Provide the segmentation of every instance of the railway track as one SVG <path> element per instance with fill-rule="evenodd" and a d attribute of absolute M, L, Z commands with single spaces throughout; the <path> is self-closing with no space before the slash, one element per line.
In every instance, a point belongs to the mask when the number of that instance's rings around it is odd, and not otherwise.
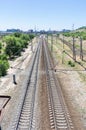
<path fill-rule="evenodd" d="M 49 127 L 48 130 L 75 130 L 71 119 L 70 114 L 68 110 L 62 94 L 59 84 L 56 77 L 55 76 L 54 72 L 51 68 L 53 67 L 50 55 L 48 51 L 48 49 L 47 45 L 43 36 L 42 36 L 40 40 L 36 50 L 33 57 L 30 67 L 30 71 L 28 75 L 28 81 L 26 86 L 23 90 L 22 94 L 20 97 L 18 106 L 15 116 L 14 114 L 14 118 L 8 130 L 44 130 L 44 126 L 43 128 L 42 125 L 45 124 L 46 123 L 42 123 L 39 120 L 41 119 L 40 115 L 44 114 L 43 113 L 42 106 L 37 106 L 37 102 L 44 102 L 42 97 L 42 101 L 41 100 L 38 95 L 39 95 L 39 88 L 43 89 L 44 86 L 45 88 L 46 101 L 48 108 L 46 108 L 48 111 L 47 117 L 45 114 L 47 121 L 48 119 L 49 125 L 48 123 Z M 46 79 L 44 83 L 42 81 L 42 87 L 37 87 L 39 86 L 38 82 L 39 74 L 39 64 L 41 60 L 40 59 L 40 58 L 42 55 L 43 57 L 43 63 L 42 63 L 45 69 L 43 70 L 41 70 L 42 75 L 45 75 L 45 79 Z M 40 113 L 38 109 L 40 109 L 41 107 L 41 114 Z M 42 119 L 43 122 L 46 119 Z M 39 121 L 41 123 L 41 125 L 39 125 Z M 40 128 L 37 125 L 41 126 Z M 39 55 L 41 54 L 41 56 Z M 45 129 L 47 130 L 47 128 Z"/>
<path fill-rule="evenodd" d="M 33 114 L 34 110 L 35 98 L 36 89 L 38 74 L 38 66 L 39 62 L 40 48 L 40 44 L 38 44 L 38 46 L 32 60 L 30 67 L 30 72 L 28 76 L 29 77 L 28 80 L 26 87 L 27 88 L 24 88 L 23 92 L 19 100 L 19 103 L 16 114 L 13 116 L 15 116 L 10 126 L 11 127 L 7 129 L 14 130 L 31 130 L 33 126 Z"/>
<path fill-rule="evenodd" d="M 48 99 L 49 110 L 49 114 L 50 120 L 51 129 L 60 130 L 74 130 L 74 127 L 69 113 L 63 97 L 59 84 L 55 76 L 54 71 L 51 70 L 50 72 L 51 67 L 52 69 L 52 64 L 49 53 L 48 52 L 48 51 L 45 41 L 43 42 L 44 44 L 44 48 L 45 54 L 44 52 L 45 56 L 44 55 L 45 59 L 46 67 L 47 83 Z"/>

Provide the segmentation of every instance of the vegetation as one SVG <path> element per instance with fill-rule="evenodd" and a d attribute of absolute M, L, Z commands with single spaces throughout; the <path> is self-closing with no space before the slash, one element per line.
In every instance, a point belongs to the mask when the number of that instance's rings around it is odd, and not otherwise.
<path fill-rule="evenodd" d="M 9 35 L 3 37 L 3 41 L 5 44 L 3 47 L 1 42 L 0 45 L 0 52 L 1 52 L 0 57 L 0 77 L 6 75 L 7 73 L 7 69 L 9 68 L 9 64 L 8 59 L 11 59 L 17 57 L 15 56 L 20 56 L 22 51 L 23 51 L 25 47 L 26 49 L 29 43 L 34 37 L 35 36 L 31 34 L 29 35 L 30 34 L 18 33 L 19 32 Z M 3 51 L 2 53 L 1 51 L 2 49 Z"/>
<path fill-rule="evenodd" d="M 9 64 L 7 58 L 7 56 L 3 54 L 1 55 L 0 56 L 0 77 L 6 75 L 7 73 L 7 69 L 9 68 Z"/>
<path fill-rule="evenodd" d="M 2 48 L 2 43 L 0 41 L 0 51 Z"/>
<path fill-rule="evenodd" d="M 28 41 L 32 40 L 34 37 L 34 35 L 30 35 L 21 33 L 14 33 L 14 34 L 7 36 L 4 37 L 4 42 L 6 42 L 6 45 L 5 52 L 8 56 L 10 59 L 16 57 L 14 56 L 18 56 L 22 54 L 20 53 L 25 49 L 23 48 L 27 48 L 28 44 Z"/>
<path fill-rule="evenodd" d="M 78 28 L 78 30 L 81 29 L 86 29 L 86 26 L 81 26 L 83 27 Z"/>
<path fill-rule="evenodd" d="M 0 44 L 0 52 L 1 54 L 2 45 L 1 41 Z"/>
<path fill-rule="evenodd" d="M 1 54 L 0 56 L 0 60 L 4 60 L 7 61 L 7 57 L 6 54 Z"/>
<path fill-rule="evenodd" d="M 68 37 L 72 36 L 70 37 L 75 37 L 76 38 L 80 37 L 84 40 L 86 40 L 86 31 L 80 31 L 82 32 L 77 31 L 77 32 L 72 33 L 74 32 L 67 32 L 63 33 L 64 36 Z"/>
<path fill-rule="evenodd" d="M 70 67 L 75 67 L 75 66 L 74 62 L 70 61 L 68 61 L 68 65 L 72 66 Z"/>

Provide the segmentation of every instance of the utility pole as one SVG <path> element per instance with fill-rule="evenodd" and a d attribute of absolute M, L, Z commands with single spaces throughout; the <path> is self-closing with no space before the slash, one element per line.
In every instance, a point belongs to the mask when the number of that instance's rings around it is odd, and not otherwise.
<path fill-rule="evenodd" d="M 47 44 L 48 42 L 48 33 L 47 35 Z"/>
<path fill-rule="evenodd" d="M 31 39 L 31 50 L 33 53 L 33 41 Z"/>
<path fill-rule="evenodd" d="M 74 33 L 74 23 L 72 26 L 72 30 Z"/>
<path fill-rule="evenodd" d="M 51 52 L 53 52 L 53 33 L 51 36 Z"/>
<path fill-rule="evenodd" d="M 83 54 L 82 43 L 82 38 L 80 36 L 80 58 L 83 62 Z"/>
<path fill-rule="evenodd" d="M 35 34 L 36 36 L 36 24 L 34 28 Z"/>
<path fill-rule="evenodd" d="M 63 52 L 64 50 L 64 34 L 63 36 Z"/>
<path fill-rule="evenodd" d="M 62 55 L 62 65 L 64 62 L 64 51 L 65 53 L 64 46 L 64 35 L 63 38 L 63 44 Z"/>
<path fill-rule="evenodd" d="M 57 43 L 57 34 L 56 36 L 56 45 Z"/>
<path fill-rule="evenodd" d="M 75 46 L 75 40 L 73 36 L 73 60 L 76 61 L 76 57 Z"/>

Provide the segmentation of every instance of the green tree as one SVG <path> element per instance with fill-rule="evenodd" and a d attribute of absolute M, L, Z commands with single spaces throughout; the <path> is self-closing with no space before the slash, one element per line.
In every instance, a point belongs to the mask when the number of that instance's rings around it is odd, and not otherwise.
<path fill-rule="evenodd" d="M 22 34 L 21 37 L 22 40 L 30 41 L 30 38 L 28 34 Z"/>
<path fill-rule="evenodd" d="M 28 40 L 29 42 L 31 38 L 31 41 L 34 37 L 35 36 L 31 34 L 31 35 L 26 34 L 22 33 L 15 33 L 11 35 L 5 37 L 4 40 L 6 43 L 5 53 L 9 56 L 9 58 L 15 57 L 16 56 L 21 55 L 21 50 L 22 52 L 24 47 L 25 49 L 28 45 Z"/>
<path fill-rule="evenodd" d="M 19 39 L 22 34 L 18 32 L 16 32 L 13 34 L 16 38 L 17 36 Z"/>
<path fill-rule="evenodd" d="M 6 60 L 2 61 L 4 60 L 0 60 L 0 77 L 3 76 L 5 76 L 7 73 L 7 69 L 9 68 L 9 64 L 8 61 L 4 61 Z"/>
<path fill-rule="evenodd" d="M 0 41 L 0 51 L 2 48 L 2 43 Z"/>
<path fill-rule="evenodd" d="M 15 51 L 16 41 L 16 39 L 15 38 L 10 36 L 11 37 L 8 37 L 5 39 L 6 43 L 5 53 L 11 58 L 11 55 L 12 57 Z"/>
<path fill-rule="evenodd" d="M 0 56 L 0 60 L 7 60 L 7 55 L 5 54 L 1 54 Z"/>
<path fill-rule="evenodd" d="M 29 34 L 30 40 L 31 40 L 36 36 L 34 34 Z"/>

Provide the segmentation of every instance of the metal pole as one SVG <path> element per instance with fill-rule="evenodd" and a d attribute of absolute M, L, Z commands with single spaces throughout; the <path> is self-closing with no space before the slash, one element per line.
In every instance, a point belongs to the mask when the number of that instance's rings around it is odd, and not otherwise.
<path fill-rule="evenodd" d="M 63 38 L 63 46 L 62 57 L 62 65 L 64 62 L 64 51 L 65 53 L 64 46 L 64 35 Z"/>
<path fill-rule="evenodd" d="M 82 43 L 82 38 L 80 36 L 80 58 L 83 62 L 83 54 Z"/>
<path fill-rule="evenodd" d="M 74 61 L 76 61 L 76 57 L 75 48 L 75 40 L 73 36 L 73 57 Z"/>
<path fill-rule="evenodd" d="M 33 53 L 33 41 L 31 39 L 31 50 Z"/>
<path fill-rule="evenodd" d="M 48 33 L 47 35 L 47 44 L 48 42 Z"/>
<path fill-rule="evenodd" d="M 53 52 L 53 35 L 51 35 L 51 52 Z"/>
<path fill-rule="evenodd" d="M 56 38 L 57 36 L 56 41 L 56 43 L 58 43 L 58 39 L 59 37 L 57 33 Z"/>
<path fill-rule="evenodd" d="M 63 37 L 63 52 L 64 50 L 64 35 Z"/>
<path fill-rule="evenodd" d="M 56 45 L 57 43 L 57 34 L 56 36 Z"/>

